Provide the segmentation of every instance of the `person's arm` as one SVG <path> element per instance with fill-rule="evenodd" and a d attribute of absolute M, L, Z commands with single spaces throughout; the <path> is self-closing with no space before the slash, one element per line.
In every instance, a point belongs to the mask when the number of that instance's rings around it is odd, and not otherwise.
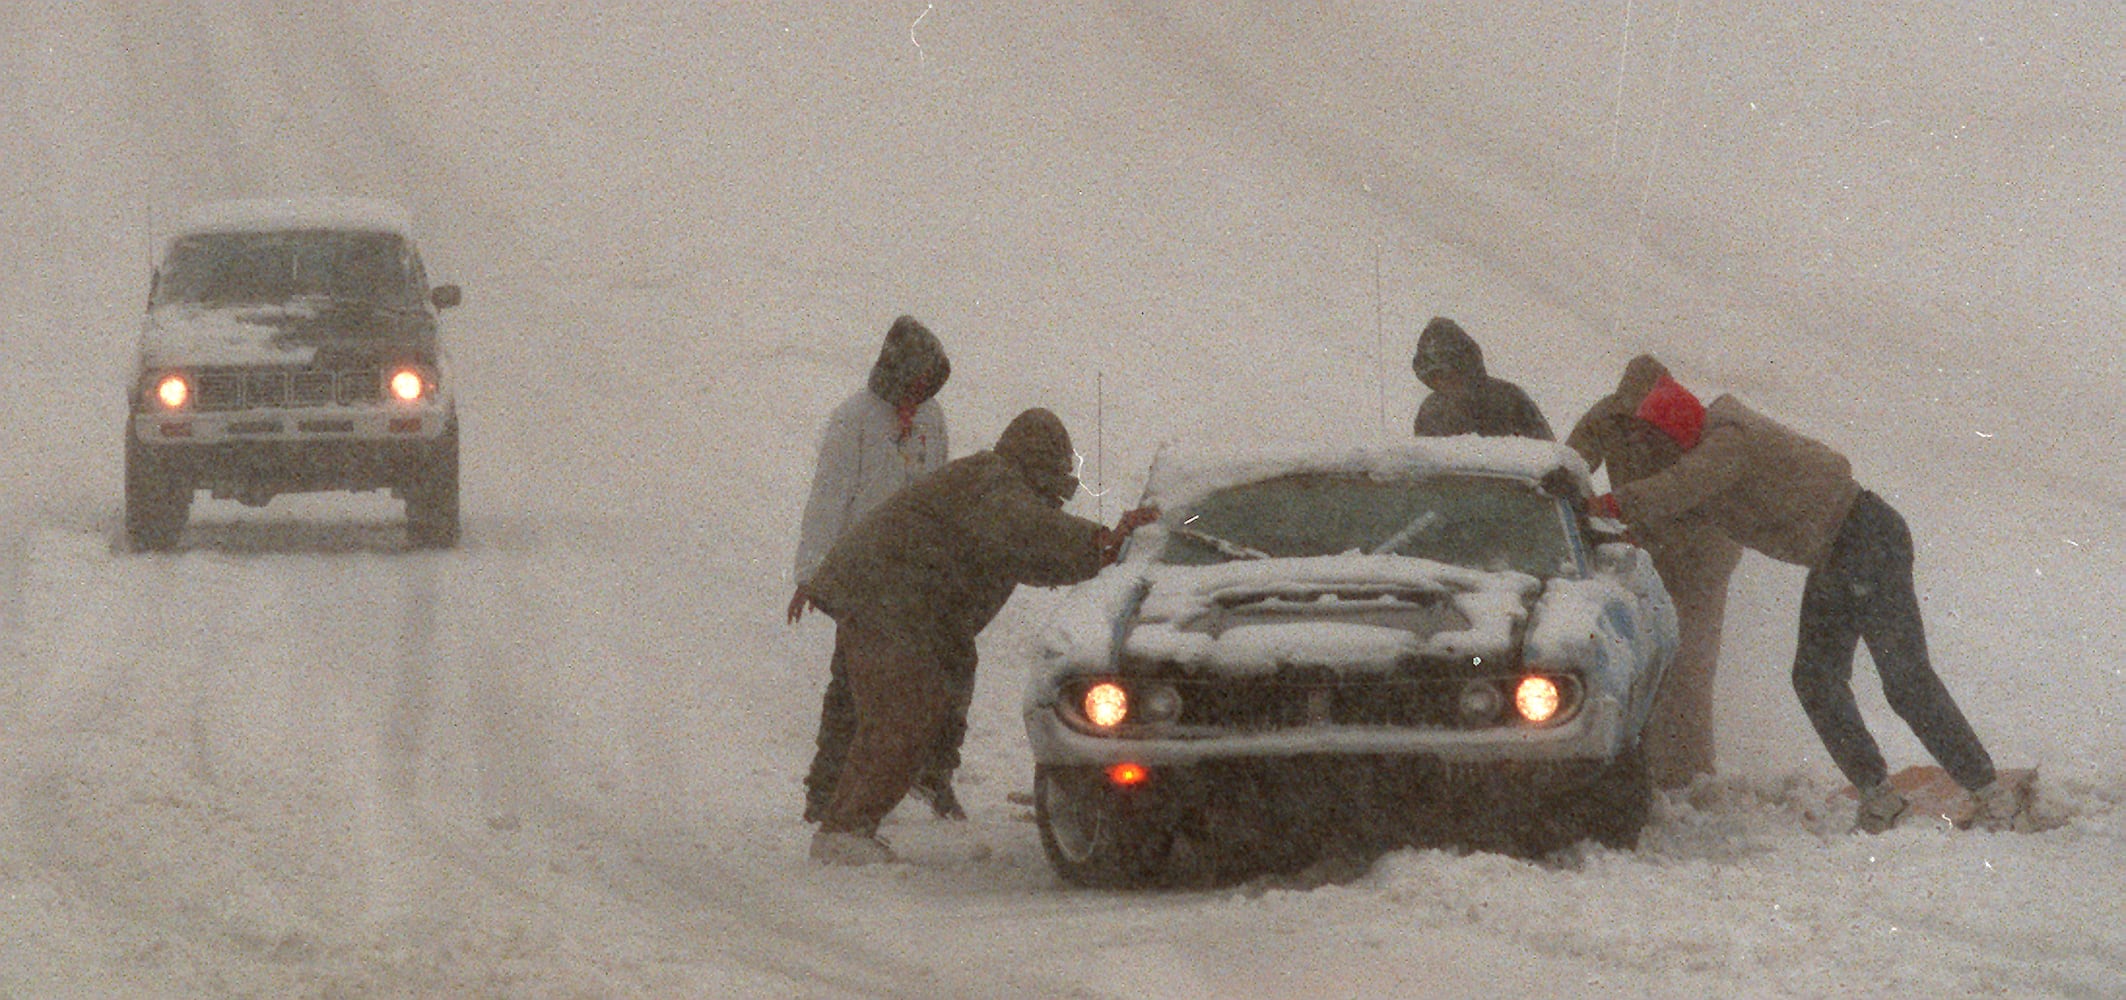
<path fill-rule="evenodd" d="M 1599 400 L 1580 418 L 1567 437 L 1566 444 L 1580 454 L 1587 465 L 1590 475 L 1600 470 L 1608 457 L 1609 451 L 1615 447 L 1613 425 L 1619 405 L 1613 393 Z"/>
<path fill-rule="evenodd" d="M 1115 529 L 1067 513 L 1041 500 L 1030 490 L 1013 490 L 987 499 L 987 509 L 969 522 L 969 529 L 981 533 L 977 543 L 987 548 L 1012 581 L 1033 586 L 1052 587 L 1076 583 L 1093 577 L 1117 556 L 1121 544 L 1136 528 L 1157 518 L 1156 508 L 1139 508 L 1123 514 Z"/>
<path fill-rule="evenodd" d="M 1663 471 L 1619 487 L 1613 492 L 1626 522 L 1634 523 L 1674 521 L 1702 506 L 1709 500 L 1730 488 L 1747 470 L 1747 441 L 1745 431 L 1732 423 L 1708 424 L 1698 444 Z"/>
<path fill-rule="evenodd" d="M 846 413 L 837 411 L 824 432 L 810 492 L 802 517 L 799 542 L 793 565 L 793 578 L 800 587 L 807 582 L 837 538 L 848 525 L 862 479 L 863 427 Z"/>
<path fill-rule="evenodd" d="M 1434 391 L 1420 403 L 1413 421 L 1413 434 L 1418 437 L 1436 437 L 1453 436 L 1470 432 L 1472 427 L 1464 406 L 1444 393 Z"/>
<path fill-rule="evenodd" d="M 1514 393 L 1518 399 L 1518 404 L 1522 412 L 1521 421 L 1521 432 L 1523 436 L 1545 441 L 1556 441 L 1555 435 L 1539 407 L 1525 391 L 1515 385 Z"/>

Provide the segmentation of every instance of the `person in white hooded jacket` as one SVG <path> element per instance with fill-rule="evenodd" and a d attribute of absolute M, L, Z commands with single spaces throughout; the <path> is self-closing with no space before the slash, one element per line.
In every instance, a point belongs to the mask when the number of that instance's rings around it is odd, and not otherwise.
<path fill-rule="evenodd" d="M 795 625 L 812 603 L 806 587 L 825 556 L 844 531 L 903 488 L 944 467 L 950 456 L 945 412 L 935 397 L 950 375 L 950 364 L 936 336 L 917 319 L 903 314 L 892 323 L 865 386 L 841 404 L 827 418 L 791 573 L 796 587 L 787 610 L 787 620 Z M 855 727 L 855 710 L 847 682 L 844 651 L 837 642 L 824 695 L 814 760 L 806 777 L 806 822 L 816 821 L 833 794 Z M 941 817 L 964 817 L 949 784 L 964 734 L 974 663 L 965 664 L 965 683 L 955 693 L 958 706 L 917 786 Z"/>

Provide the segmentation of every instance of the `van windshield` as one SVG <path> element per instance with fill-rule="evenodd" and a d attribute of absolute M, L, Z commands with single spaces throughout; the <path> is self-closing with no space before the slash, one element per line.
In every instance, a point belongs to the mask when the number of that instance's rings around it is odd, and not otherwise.
<path fill-rule="evenodd" d="M 421 304 L 412 280 L 403 238 L 393 233 L 324 229 L 259 232 L 222 232 L 188 235 L 175 241 L 166 255 L 150 305 L 186 303 L 209 305 L 279 304 L 306 297 L 322 297 L 338 303 L 356 303 L 394 310 L 419 309 Z"/>

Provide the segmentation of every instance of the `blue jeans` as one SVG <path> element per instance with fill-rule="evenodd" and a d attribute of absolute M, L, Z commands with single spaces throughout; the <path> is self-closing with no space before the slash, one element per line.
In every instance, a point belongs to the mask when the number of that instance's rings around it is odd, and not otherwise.
<path fill-rule="evenodd" d="M 1801 704 L 1837 767 L 1856 787 L 1865 789 L 1886 780 L 1885 760 L 1858 710 L 1850 686 L 1857 643 L 1865 640 L 1891 707 L 1908 724 L 1930 754 L 1959 785 L 1974 791 L 1993 780 L 1995 765 L 1931 666 L 1913 580 L 1913 548 L 1907 523 L 1895 510 L 1871 492 L 1861 491 L 1822 565 L 1808 572 L 1801 601 L 1799 633 L 1792 680 Z"/>

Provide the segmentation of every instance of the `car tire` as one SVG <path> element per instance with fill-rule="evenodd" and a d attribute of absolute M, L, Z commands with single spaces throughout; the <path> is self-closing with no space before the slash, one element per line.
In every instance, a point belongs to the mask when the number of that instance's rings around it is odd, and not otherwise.
<path fill-rule="evenodd" d="M 167 551 L 175 548 L 188 517 L 193 493 L 188 484 L 175 477 L 149 454 L 149 450 L 137 441 L 132 430 L 127 428 L 124 462 L 125 501 L 124 528 L 127 547 L 134 552 Z"/>
<path fill-rule="evenodd" d="M 1092 888 L 1137 888 L 1157 884 L 1164 878 L 1175 841 L 1171 830 L 1144 815 L 1140 803 L 1112 788 L 1097 768 L 1041 765 L 1036 767 L 1035 786 L 1036 821 L 1045 855 L 1063 881 L 1074 886 Z"/>
<path fill-rule="evenodd" d="M 436 455 L 425 463 L 419 479 L 405 490 L 405 514 L 408 539 L 415 548 L 444 549 L 456 547 L 460 536 L 459 470 L 458 430 L 454 416 L 439 443 Z"/>
<path fill-rule="evenodd" d="M 1532 818 L 1525 847 L 1531 855 L 1547 854 L 1589 839 L 1611 849 L 1628 850 L 1634 848 L 1650 816 L 1653 788 L 1642 747 L 1635 744 L 1607 765 L 1589 784 L 1546 799 Z"/>

